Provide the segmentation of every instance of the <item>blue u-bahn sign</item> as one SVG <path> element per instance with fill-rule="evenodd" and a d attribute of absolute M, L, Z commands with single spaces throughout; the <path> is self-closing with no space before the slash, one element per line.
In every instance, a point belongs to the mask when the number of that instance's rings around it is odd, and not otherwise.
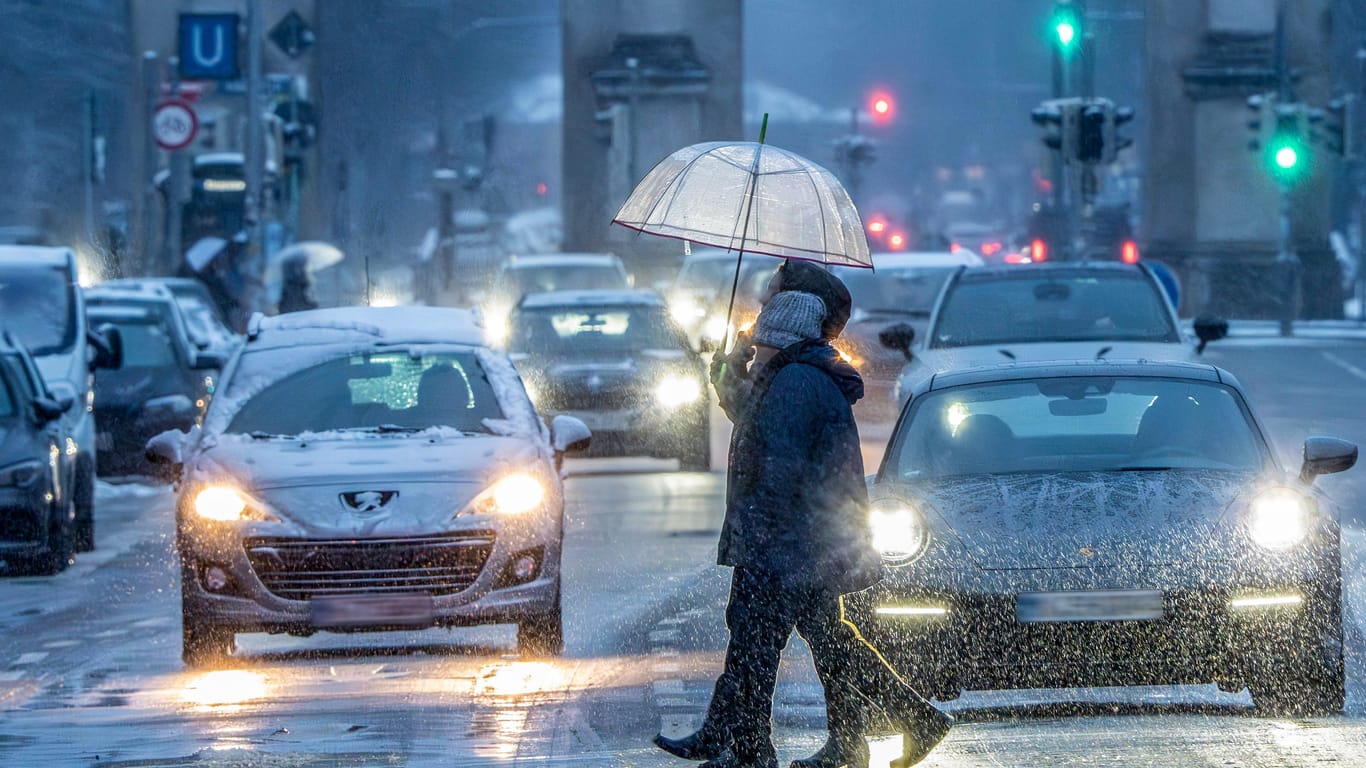
<path fill-rule="evenodd" d="M 239 44 L 239 14 L 180 14 L 178 42 L 180 76 L 186 79 L 235 80 L 240 74 L 238 62 Z"/>

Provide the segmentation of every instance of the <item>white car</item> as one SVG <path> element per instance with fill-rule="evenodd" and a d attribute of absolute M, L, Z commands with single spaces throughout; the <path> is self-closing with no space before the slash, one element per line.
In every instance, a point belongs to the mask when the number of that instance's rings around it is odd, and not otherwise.
<path fill-rule="evenodd" d="M 726 320 L 732 285 L 736 286 L 736 309 L 731 320 L 751 321 L 757 314 L 759 299 L 766 292 L 771 276 L 783 261 L 779 258 L 761 254 L 745 254 L 737 282 L 736 271 L 740 257 L 737 252 L 716 248 L 695 248 L 683 260 L 677 276 L 668 290 L 667 297 L 670 314 L 674 320 L 687 334 L 693 347 L 699 349 L 719 346 L 725 341 L 728 331 Z"/>
<path fill-rule="evenodd" d="M 894 390 L 898 406 L 903 408 L 912 389 L 938 372 L 1013 362 L 1060 360 L 1141 359 L 1160 361 L 1195 361 L 1206 343 L 1227 335 L 1227 322 L 1205 315 L 1195 321 L 1195 339 L 1182 332 L 1175 310 L 1160 283 L 1146 266 L 1109 262 L 1060 262 L 959 270 L 946 281 L 922 339 L 909 324 L 898 324 L 884 329 L 879 337 L 884 345 L 901 351 L 907 359 Z"/>
<path fill-rule="evenodd" d="M 509 314 L 526 294 L 565 290 L 626 290 L 633 286 L 634 280 L 619 257 L 610 253 L 558 253 L 523 256 L 514 255 L 502 264 L 498 271 L 491 291 L 481 303 L 483 321 L 486 327 L 488 341 L 499 346 L 507 339 Z"/>
<path fill-rule="evenodd" d="M 514 622 L 523 653 L 559 653 L 563 643 L 560 602 L 563 495 L 558 467 L 563 453 L 588 446 L 589 430 L 577 419 L 559 418 L 550 430 L 539 420 L 509 359 L 483 345 L 483 330 L 469 310 L 421 307 L 366 308 L 316 310 L 252 320 L 244 345 L 229 364 L 199 431 L 162 433 L 147 445 L 150 457 L 178 471 L 177 544 L 182 566 L 183 658 L 190 665 L 211 664 L 233 651 L 235 633 L 381 630 Z"/>

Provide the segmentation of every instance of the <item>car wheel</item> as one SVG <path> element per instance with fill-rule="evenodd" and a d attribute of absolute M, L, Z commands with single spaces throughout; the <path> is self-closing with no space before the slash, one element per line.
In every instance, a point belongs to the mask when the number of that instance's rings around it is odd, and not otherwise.
<path fill-rule="evenodd" d="M 525 656 L 558 656 L 563 653 L 564 646 L 562 613 L 559 593 L 557 589 L 553 610 L 521 621 L 518 625 L 517 641 L 519 653 Z"/>
<path fill-rule="evenodd" d="M 86 458 L 78 460 L 73 483 L 73 496 L 75 504 L 74 549 L 78 552 L 92 551 L 95 547 L 94 520 L 95 475 L 93 463 Z"/>
<path fill-rule="evenodd" d="M 65 507 L 54 514 L 48 540 L 48 553 L 43 558 L 40 564 L 40 572 L 46 575 L 51 575 L 59 573 L 67 568 L 71 561 L 74 549 L 73 518 L 73 507 L 69 502 Z"/>
<path fill-rule="evenodd" d="M 1250 687 L 1254 704 L 1261 713 L 1272 716 L 1303 716 L 1341 714 L 1345 703 L 1345 677 L 1341 654 L 1335 660 L 1325 663 L 1317 659 L 1303 659 L 1287 665 L 1285 676 Z"/>
<path fill-rule="evenodd" d="M 189 612 L 182 611 L 182 658 L 185 664 L 192 667 L 216 666 L 227 660 L 235 649 L 235 633 L 229 628 L 210 624 L 199 619 Z"/>

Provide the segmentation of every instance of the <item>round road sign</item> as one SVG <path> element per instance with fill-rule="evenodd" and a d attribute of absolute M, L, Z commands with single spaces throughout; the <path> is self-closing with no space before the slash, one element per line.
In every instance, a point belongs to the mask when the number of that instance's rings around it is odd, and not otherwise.
<path fill-rule="evenodd" d="M 156 143 L 162 150 L 175 151 L 187 147 L 197 135 L 198 125 L 197 117 L 193 109 L 188 103 L 178 100 L 162 101 L 156 108 L 153 117 L 153 132 Z"/>

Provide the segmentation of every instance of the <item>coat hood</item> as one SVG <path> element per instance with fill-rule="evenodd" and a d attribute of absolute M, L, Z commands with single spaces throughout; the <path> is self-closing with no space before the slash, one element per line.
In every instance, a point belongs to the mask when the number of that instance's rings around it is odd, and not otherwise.
<path fill-rule="evenodd" d="M 809 365 L 820 369 L 829 375 L 849 403 L 854 404 L 864 396 L 864 383 L 858 369 L 841 358 L 839 352 L 826 341 L 805 342 L 788 350 L 793 350 L 794 358 L 793 362 Z"/>

